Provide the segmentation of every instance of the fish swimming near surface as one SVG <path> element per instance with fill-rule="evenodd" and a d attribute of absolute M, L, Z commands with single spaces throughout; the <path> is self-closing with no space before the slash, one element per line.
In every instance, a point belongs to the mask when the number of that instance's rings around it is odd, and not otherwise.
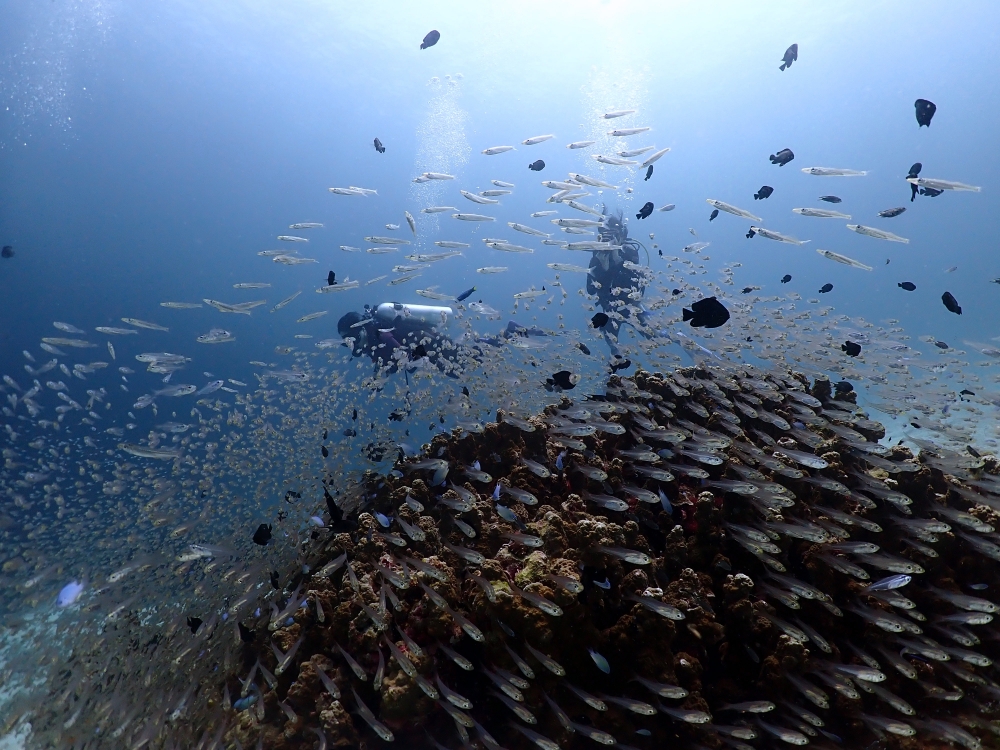
<path fill-rule="evenodd" d="M 903 289 L 907 291 L 916 291 L 916 286 L 914 283 L 906 281 L 908 282 L 901 282 L 897 284 L 898 287 Z"/>
<path fill-rule="evenodd" d="M 710 222 L 717 218 L 719 214 L 719 209 L 715 209 L 711 212 L 709 220 Z"/>
<path fill-rule="evenodd" d="M 772 195 L 773 191 L 773 187 L 764 185 L 754 194 L 754 200 L 763 200 L 768 198 Z"/>
<path fill-rule="evenodd" d="M 456 297 L 456 301 L 460 302 L 465 300 L 475 292 L 477 288 L 475 286 L 463 292 Z"/>
<path fill-rule="evenodd" d="M 420 49 L 426 49 L 436 45 L 440 38 L 440 32 L 436 30 L 432 30 L 426 34 L 420 46 Z"/>
<path fill-rule="evenodd" d="M 377 152 L 381 154 L 381 153 L 385 153 L 385 147 L 377 136 L 374 140 L 374 146 Z"/>
<path fill-rule="evenodd" d="M 682 311 L 682 318 L 684 322 L 690 322 L 692 327 L 717 328 L 723 326 L 730 318 L 730 311 L 713 296 L 696 301 L 692 304 L 690 310 L 685 307 Z"/>
<path fill-rule="evenodd" d="M 855 342 L 849 340 L 841 345 L 841 350 L 847 354 L 848 356 L 855 357 L 859 355 L 861 351 L 861 345 Z"/>
<path fill-rule="evenodd" d="M 798 59 L 798 46 L 796 42 L 787 48 L 782 58 L 782 63 L 779 67 L 779 70 L 783 71 L 787 68 L 791 67 L 792 63 Z"/>
<path fill-rule="evenodd" d="M 947 310 L 958 315 L 962 315 L 962 309 L 955 297 L 949 292 L 947 291 L 942 294 L 942 301 Z"/>
<path fill-rule="evenodd" d="M 0 257 L 7 259 L 14 257 L 15 253 L 13 247 L 8 245 L 2 247 L 2 250 L 0 250 Z"/>
<path fill-rule="evenodd" d="M 917 99 L 914 103 L 916 119 L 918 123 L 918 127 L 929 126 L 933 117 L 936 112 L 936 105 L 931 101 L 924 99 Z"/>
<path fill-rule="evenodd" d="M 825 283 L 818 291 L 820 293 L 828 293 L 833 290 L 833 284 L 829 283 Z"/>
<path fill-rule="evenodd" d="M 654 204 L 651 202 L 646 202 L 640 210 L 636 215 L 636 219 L 644 219 L 651 215 L 654 209 Z"/>
<path fill-rule="evenodd" d="M 769 158 L 772 164 L 776 164 L 779 166 L 783 166 L 794 159 L 794 154 L 791 149 L 786 148 L 777 152 L 777 154 L 772 154 Z"/>
<path fill-rule="evenodd" d="M 644 181 L 648 181 L 651 177 L 653 173 L 653 165 L 649 164 L 647 168 L 646 174 L 644 180 Z"/>
<path fill-rule="evenodd" d="M 906 207 L 896 207 L 894 208 L 888 209 L 878 212 L 878 216 L 884 218 L 892 218 L 900 215 L 906 211 Z"/>
<path fill-rule="evenodd" d="M 825 196 L 820 196 L 819 200 L 830 203 L 838 204 L 842 202 L 842 199 L 836 196 L 832 195 L 827 195 Z"/>
<path fill-rule="evenodd" d="M 780 282 L 784 284 L 789 282 L 792 280 L 792 276 L 789 274 L 785 274 L 780 280 Z"/>
<path fill-rule="evenodd" d="M 528 167 L 531 170 L 536 172 L 541 171 L 545 168 L 545 161 L 539 159 L 534 162 L 529 164 Z"/>

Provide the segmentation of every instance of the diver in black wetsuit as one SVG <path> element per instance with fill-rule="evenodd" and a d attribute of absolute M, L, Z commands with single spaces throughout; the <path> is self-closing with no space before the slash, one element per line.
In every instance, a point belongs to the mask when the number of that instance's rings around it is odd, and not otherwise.
<path fill-rule="evenodd" d="M 599 307 L 611 317 L 602 331 L 613 356 L 619 361 L 612 364 L 612 369 L 624 369 L 629 361 L 623 359 L 617 345 L 621 323 L 627 322 L 644 337 L 651 337 L 646 328 L 645 312 L 634 296 L 637 291 L 640 298 L 644 293 L 645 279 L 639 270 L 626 268 L 625 263 L 639 265 L 639 249 L 644 247 L 638 241 L 629 238 L 622 211 L 608 215 L 605 208 L 606 222 L 599 232 L 598 241 L 611 243 L 616 249 L 594 252 L 589 265 L 591 272 L 587 278 L 586 289 L 588 293 L 597 297 Z M 629 308 L 640 308 L 638 314 Z"/>
<path fill-rule="evenodd" d="M 415 364 L 425 360 L 450 377 L 457 377 L 468 364 L 481 361 L 483 352 L 479 344 L 500 346 L 514 338 L 548 335 L 540 329 L 524 327 L 512 321 L 498 335 L 475 338 L 475 346 L 457 342 L 436 327 L 446 321 L 453 311 L 450 307 L 443 307 L 396 303 L 384 303 L 373 309 L 366 304 L 364 313 L 348 312 L 338 320 L 338 331 L 355 357 L 368 356 L 376 366 L 376 370 L 392 374 L 398 372 L 401 363 Z M 407 366 L 405 372 L 412 372 L 415 367 Z"/>

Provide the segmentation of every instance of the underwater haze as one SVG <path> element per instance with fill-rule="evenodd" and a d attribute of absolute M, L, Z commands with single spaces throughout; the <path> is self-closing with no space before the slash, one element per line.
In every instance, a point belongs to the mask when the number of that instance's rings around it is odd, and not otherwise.
<path fill-rule="evenodd" d="M 0 730 L 11 747 L 328 747 L 323 727 L 307 731 L 248 669 L 312 641 L 271 635 L 292 614 L 329 540 L 390 537 L 388 501 L 402 508 L 407 459 L 419 458 L 422 490 L 441 487 L 461 438 L 525 422 L 563 397 L 614 399 L 616 377 L 636 378 L 677 368 L 796 373 L 852 393 L 887 456 L 891 445 L 980 459 L 997 453 L 1000 398 L 1000 137 L 1000 6 L 990 2 L 647 2 L 620 0 L 537 3 L 231 1 L 18 0 L 0 8 L 0 446 Z M 347 731 L 330 745 L 381 744 L 388 729 L 350 700 L 349 672 L 341 668 Z M 521 455 L 520 471 L 549 479 L 567 460 L 595 460 L 593 443 L 571 455 L 587 413 L 537 470 Z M 682 523 L 674 488 L 642 485 L 668 519 Z M 285 736 L 247 729 L 256 699 L 272 723 L 296 724 Z M 261 632 L 257 657 L 243 651 L 235 621 Z M 502 735 L 508 747 L 547 746 L 520 729 Z M 764 728 L 756 747 L 799 741 Z M 578 713 L 562 747 L 584 747 Z M 696 740 L 652 731 L 627 742 Z M 409 304 L 394 318 L 374 313 L 383 302 Z M 603 468 L 588 491 L 613 496 Z M 933 742 L 969 742 L 936 725 Z M 497 510 L 526 547 L 526 527 Z M 935 106 L 930 124 L 920 125 L 920 99 Z M 251 538 L 262 523 L 271 525 L 266 545 Z M 621 552 L 626 537 L 598 544 Z M 420 49 L 432 28 L 441 39 Z"/>

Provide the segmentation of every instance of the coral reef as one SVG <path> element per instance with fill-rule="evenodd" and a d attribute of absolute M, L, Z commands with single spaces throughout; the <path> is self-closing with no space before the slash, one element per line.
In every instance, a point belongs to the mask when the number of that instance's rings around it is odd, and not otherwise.
<path fill-rule="evenodd" d="M 565 748 L 618 743 L 620 747 L 760 748 L 793 745 L 868 747 L 998 746 L 1000 686 L 991 677 L 996 638 L 991 593 L 1000 547 L 994 528 L 1000 507 L 1000 467 L 992 456 L 960 455 L 924 446 L 918 460 L 906 447 L 881 445 L 884 429 L 858 409 L 850 386 L 745 368 L 702 368 L 610 378 L 604 394 L 575 402 L 567 398 L 527 422 L 502 413 L 479 432 L 437 436 L 417 459 L 402 460 L 388 477 L 371 476 L 351 533 L 317 530 L 302 549 L 307 565 L 277 597 L 243 652 L 243 671 L 226 681 L 224 702 L 240 712 L 228 728 L 227 742 L 240 747 L 374 747 L 391 738 L 405 747 L 474 742 L 485 748 Z"/>

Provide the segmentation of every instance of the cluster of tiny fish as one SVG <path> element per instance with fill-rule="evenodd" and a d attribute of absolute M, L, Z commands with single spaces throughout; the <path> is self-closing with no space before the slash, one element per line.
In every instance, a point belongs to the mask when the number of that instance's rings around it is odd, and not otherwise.
<path fill-rule="evenodd" d="M 970 339 L 955 347 L 928 332 L 913 338 L 893 319 L 878 325 L 791 292 L 770 296 L 751 286 L 733 295 L 740 263 L 727 263 L 713 281 L 703 240 L 665 254 L 648 232 L 655 261 L 628 267 L 634 280 L 601 315 L 623 324 L 648 315 L 642 338 L 617 341 L 621 358 L 606 357 L 601 332 L 585 322 L 600 301 L 563 276 L 586 278 L 621 250 L 602 238 L 607 207 L 583 203 L 590 188 L 618 191 L 612 182 L 574 172 L 541 182 L 554 193 L 530 219 L 544 219 L 552 234 L 516 220 L 506 224 L 523 239 L 483 237 L 487 253 L 532 253 L 535 237 L 555 262 L 501 311 L 471 293 L 451 294 L 426 283 L 415 295 L 450 304 L 462 354 L 442 371 L 403 359 L 407 381 L 348 358 L 339 339 L 300 333 L 330 310 L 301 310 L 271 362 L 251 360 L 258 386 L 217 374 L 189 375 L 199 357 L 162 322 L 122 316 L 125 325 L 96 325 L 110 361 L 93 360 L 89 330 L 59 320 L 18 372 L 2 374 L 4 463 L 0 468 L 0 600 L 11 634 L 1 649 L 6 689 L 27 691 L 4 717 L 2 730 L 29 725 L 38 746 L 96 747 L 347 746 L 396 737 L 415 744 L 427 728 L 438 741 L 568 748 L 579 738 L 643 748 L 669 741 L 704 747 L 889 742 L 975 746 L 992 741 L 991 711 L 1000 692 L 989 676 L 993 582 L 1000 541 L 995 535 L 996 465 L 969 444 L 996 448 L 994 368 L 1000 348 Z M 403 215 L 416 246 L 386 285 L 406 285 L 471 247 L 456 234 L 425 247 L 434 215 L 453 212 L 451 228 L 489 225 L 496 218 L 433 204 Z M 266 300 L 224 302 L 213 287 L 200 302 L 162 301 L 163 315 L 210 316 L 194 344 L 236 346 L 219 315 L 252 315 Z M 602 169 L 652 168 L 670 149 L 626 144 L 650 126 L 613 128 L 601 144 L 622 150 L 592 156 Z M 865 405 L 908 422 L 922 456 L 880 444 L 883 428 L 858 412 L 849 388 L 823 386 L 830 374 L 864 386 Z M 254 261 L 310 271 L 317 262 L 294 251 L 325 226 L 297 221 Z M 426 454 L 379 479 L 362 473 L 401 452 L 412 457 L 410 428 L 461 434 L 435 437 Z M 706 199 L 714 210 L 752 223 L 746 236 L 799 245 L 805 241 L 760 226 L 761 217 L 718 199 Z M 916 163 L 906 177 L 915 197 L 977 192 L 977 186 L 922 176 Z M 323 272 L 316 294 L 338 300 L 389 277 L 388 267 L 364 283 Z M 535 335 L 483 338 L 504 312 L 550 327 Z M 373 266 L 412 242 L 359 229 Z M 603 394 L 531 418 L 559 387 Z M 604 382 L 604 365 L 627 360 L 665 374 Z M 494 189 L 458 192 L 473 204 L 496 206 L 516 185 L 497 178 Z M 864 177 L 864 170 L 806 166 L 803 179 Z M 726 323 L 706 332 L 699 319 L 711 294 Z M 849 230 L 899 245 L 907 238 L 859 223 Z M 298 290 L 270 308 L 279 322 L 304 300 Z M 748 368 L 744 361 L 796 366 L 796 378 Z M 378 196 L 375 188 L 329 188 L 347 202 Z M 413 179 L 428 190 L 456 176 L 428 170 Z M 838 210 L 799 208 L 800 217 L 851 220 Z M 831 250 L 819 256 L 864 272 L 872 267 Z M 917 126 L 929 126 L 934 104 L 916 100 Z M 599 123 L 637 114 L 617 109 L 595 117 Z M 235 283 L 236 290 L 268 289 L 270 280 Z M 484 426 L 481 415 L 503 408 L 501 423 Z M 590 266 L 564 262 L 568 252 L 584 252 Z M 796 157 L 783 148 L 770 161 L 782 167 Z M 486 278 L 509 269 L 489 264 L 475 269 Z M 946 291 L 941 314 L 962 312 Z M 495 145 L 481 151 L 488 159 L 514 149 Z M 564 309 L 575 292 L 586 315 Z M 656 207 L 647 201 L 635 221 L 647 219 Z M 18 262 L 12 246 L 2 247 L 3 261 Z M 554 135 L 520 141 L 540 148 Z"/>
<path fill-rule="evenodd" d="M 528 420 L 499 412 L 499 421 L 434 439 L 423 456 L 401 461 L 387 477 L 371 477 L 354 521 L 334 516 L 331 530 L 304 545 L 305 568 L 284 590 L 268 595 L 271 615 L 243 634 L 242 669 L 218 678 L 210 693 L 210 731 L 235 747 L 353 747 L 382 741 L 447 748 L 455 736 L 463 746 L 568 748 L 586 739 L 616 747 L 764 748 L 790 745 L 933 747 L 939 742 L 974 749 L 997 744 L 1000 685 L 991 677 L 997 605 L 987 597 L 1000 555 L 1000 463 L 928 448 L 916 460 L 907 448 L 880 445 L 883 429 L 856 406 L 849 386 L 745 368 L 702 368 L 610 380 L 602 395 L 561 403 Z"/>

